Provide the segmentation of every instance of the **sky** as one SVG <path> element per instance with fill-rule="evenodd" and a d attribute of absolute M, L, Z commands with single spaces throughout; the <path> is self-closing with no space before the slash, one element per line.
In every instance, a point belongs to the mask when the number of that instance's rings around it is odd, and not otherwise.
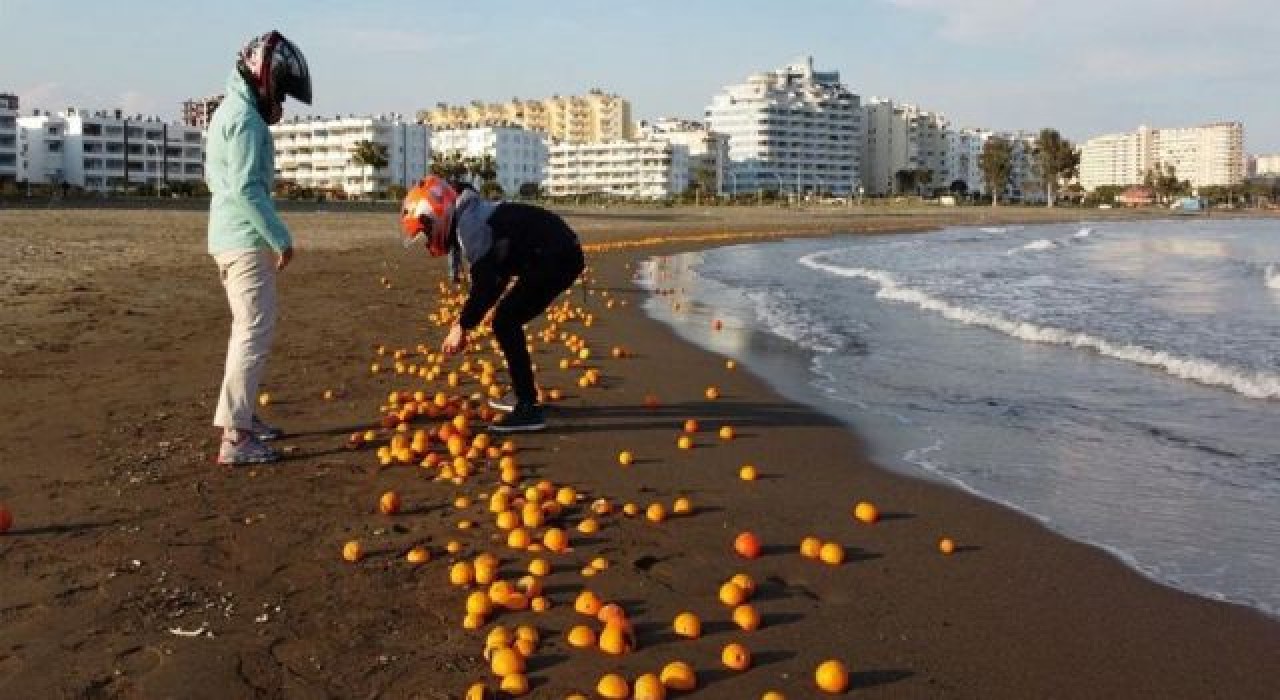
<path fill-rule="evenodd" d="M 1280 153 L 1280 100 L 1275 0 L 778 0 L 651 0 L 627 3 L 576 0 L 459 2 L 284 0 L 189 2 L 148 0 L 0 0 L 0 91 L 19 94 L 24 112 L 73 106 L 177 118 L 183 99 L 220 93 L 238 48 L 251 36 L 276 28 L 302 47 L 311 67 L 315 105 L 286 104 L 287 114 L 412 114 L 433 105 L 579 94 L 596 87 L 629 99 L 635 119 L 675 116 L 701 118 L 713 95 L 753 73 L 777 68 L 811 55 L 818 70 L 838 70 L 845 85 L 857 95 L 885 97 L 944 113 L 959 127 L 1034 131 L 1051 126 L 1078 143 L 1101 134 L 1132 131 L 1139 126 L 1182 127 L 1217 121 L 1243 121 L 1247 153 Z"/>

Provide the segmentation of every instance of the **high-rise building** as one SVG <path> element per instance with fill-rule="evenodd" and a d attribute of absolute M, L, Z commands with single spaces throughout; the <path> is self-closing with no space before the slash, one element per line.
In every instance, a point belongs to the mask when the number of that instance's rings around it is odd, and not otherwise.
<path fill-rule="evenodd" d="M 952 132 L 949 120 L 939 113 L 922 110 L 914 105 L 895 103 L 888 99 L 870 98 L 865 105 L 866 129 L 864 155 L 862 165 L 863 185 L 867 194 L 881 196 L 893 193 L 912 194 L 948 188 L 953 178 L 949 136 Z M 918 177 L 903 191 L 907 182 L 903 177 L 910 172 L 927 176 L 922 179 Z"/>
<path fill-rule="evenodd" d="M 556 96 L 538 100 L 524 100 L 517 98 L 505 103 L 486 103 L 476 100 L 465 106 L 452 106 L 442 102 L 434 109 L 418 111 L 418 120 L 427 124 L 434 130 L 451 130 L 490 126 L 519 126 L 544 133 L 553 142 L 581 143 L 623 140 L 632 138 L 631 106 L 629 101 L 617 95 L 607 93 L 597 88 L 579 96 Z"/>
<path fill-rule="evenodd" d="M 541 133 L 515 126 L 481 128 L 433 130 L 430 137 L 431 155 L 441 154 L 445 156 L 457 154 L 465 158 L 482 158 L 486 156 L 493 158 L 497 173 L 496 180 L 507 197 L 516 196 L 525 185 L 541 186 L 545 178 L 545 172 L 549 159 L 549 153 L 545 138 Z"/>
<path fill-rule="evenodd" d="M 224 99 L 224 95 L 218 94 L 211 96 L 188 100 L 183 103 L 182 110 L 182 120 L 184 124 L 203 130 L 207 129 L 214 112 Z"/>
<path fill-rule="evenodd" d="M 1142 183 L 1148 171 L 1172 165 L 1178 179 L 1188 180 L 1193 187 L 1238 184 L 1246 174 L 1243 148 L 1243 125 L 1239 122 L 1219 122 L 1195 127 L 1166 129 L 1154 129 L 1142 126 L 1135 132 L 1105 135 L 1088 140 L 1081 149 L 1080 179 L 1086 191 L 1105 185 L 1129 185 Z"/>
<path fill-rule="evenodd" d="M 1253 175 L 1260 176 L 1275 176 L 1280 175 L 1280 154 L 1259 154 L 1254 159 L 1254 164 Z"/>
<path fill-rule="evenodd" d="M 407 187 L 426 175 L 428 164 L 428 130 L 424 125 L 411 123 L 397 115 L 326 118 L 298 117 L 270 127 L 274 140 L 277 185 L 284 180 L 303 188 L 337 191 L 353 196 L 384 195 L 392 185 Z M 356 163 L 354 153 L 360 141 L 368 141 L 384 148 L 387 165 L 379 168 Z"/>
<path fill-rule="evenodd" d="M 17 158 L 18 125 L 17 121 L 20 109 L 20 104 L 18 96 L 7 93 L 0 93 L 0 187 L 16 181 L 18 169 Z"/>
<path fill-rule="evenodd" d="M 845 196 L 855 191 L 862 178 L 864 125 L 859 97 L 842 84 L 837 71 L 815 71 L 811 56 L 776 70 L 750 75 L 744 83 L 725 87 L 705 110 L 709 129 L 727 135 L 729 152 L 728 190 L 737 194 L 765 189 L 783 192 L 823 192 Z"/>
<path fill-rule="evenodd" d="M 18 118 L 19 134 L 18 179 L 34 183 L 72 185 L 95 191 L 110 191 L 135 186 L 159 187 L 204 181 L 204 149 L 202 131 L 182 124 L 165 122 L 158 117 L 137 115 L 127 117 L 121 110 L 95 111 L 70 108 L 58 114 L 36 112 L 31 116 Z"/>
<path fill-rule="evenodd" d="M 547 172 L 546 191 L 553 196 L 597 194 L 636 199 L 661 199 L 683 193 L 688 186 L 688 148 L 682 145 L 659 139 L 581 144 L 561 143 L 550 146 L 550 162 Z"/>
<path fill-rule="evenodd" d="M 642 140 L 649 139 L 663 140 L 684 146 L 689 152 L 689 172 L 686 178 L 691 185 L 696 183 L 711 195 L 723 193 L 726 166 L 728 159 L 728 136 L 710 130 L 701 122 L 677 118 L 661 118 L 651 122 L 641 121 L 636 126 L 637 137 Z"/>

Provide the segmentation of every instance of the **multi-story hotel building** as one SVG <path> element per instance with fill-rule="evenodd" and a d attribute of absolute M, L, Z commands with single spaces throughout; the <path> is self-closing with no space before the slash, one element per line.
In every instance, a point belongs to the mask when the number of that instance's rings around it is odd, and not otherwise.
<path fill-rule="evenodd" d="M 598 194 L 637 199 L 661 199 L 683 193 L 688 186 L 688 147 L 659 139 L 583 144 L 560 143 L 550 146 L 550 159 L 545 187 L 549 195 L 556 196 Z"/>
<path fill-rule="evenodd" d="M 15 95 L 7 93 L 0 93 L 0 188 L 7 183 L 16 183 L 18 170 L 17 157 L 18 126 L 17 122 L 20 108 L 19 98 Z"/>
<path fill-rule="evenodd" d="M 926 111 L 909 104 L 898 104 L 889 99 L 870 98 L 865 106 L 866 124 L 865 146 L 862 165 L 863 185 L 867 194 L 881 196 L 893 193 L 914 195 L 916 191 L 900 192 L 900 183 L 897 174 L 902 171 L 927 171 L 931 177 L 927 182 L 919 183 L 919 188 L 925 191 L 949 187 L 953 178 L 949 135 L 952 127 L 946 117 L 938 113 Z"/>
<path fill-rule="evenodd" d="M 1254 159 L 1254 165 L 1252 174 L 1258 176 L 1273 176 L 1280 175 L 1280 154 L 1266 154 L 1264 155 L 1257 155 Z"/>
<path fill-rule="evenodd" d="M 204 155 L 203 136 L 200 130 L 180 124 L 167 123 L 157 117 L 127 116 L 120 111 L 92 111 L 70 108 L 58 114 L 40 113 L 18 118 L 18 179 L 34 183 L 72 185 L 95 191 L 111 191 L 133 186 L 162 187 L 181 182 L 201 182 L 204 177 Z"/>
<path fill-rule="evenodd" d="M 1177 178 L 1189 181 L 1193 187 L 1237 184 L 1244 178 L 1243 125 L 1238 122 L 1220 122 L 1196 127 L 1165 129 L 1154 129 L 1144 126 L 1134 132 L 1101 136 L 1087 141 L 1081 149 L 1080 182 L 1087 191 L 1105 185 L 1130 185 L 1142 183 L 1146 173 L 1158 167 L 1173 165 Z"/>
<path fill-rule="evenodd" d="M 617 95 L 606 93 L 599 89 L 592 89 L 585 96 L 556 96 L 538 100 L 515 99 L 504 103 L 486 103 L 476 100 L 465 106 L 451 106 L 441 102 L 435 109 L 418 111 L 418 120 L 427 124 L 434 130 L 453 130 L 487 126 L 501 126 L 516 125 L 545 134 L 552 142 L 589 143 L 625 140 L 633 137 L 630 101 Z"/>
<path fill-rule="evenodd" d="M 425 176 L 428 166 L 428 130 L 424 125 L 410 123 L 397 115 L 326 119 L 298 117 L 271 127 L 274 140 L 276 181 L 288 181 L 304 188 L 343 192 L 351 196 L 384 195 L 392 185 L 406 187 Z M 354 159 L 354 151 L 360 141 L 370 141 L 385 148 L 388 164 L 380 168 L 357 164 Z"/>
<path fill-rule="evenodd" d="M 862 178 L 864 131 L 863 114 L 858 97 L 841 84 L 838 71 L 815 71 L 811 57 L 776 70 L 750 75 L 745 83 L 727 86 L 705 110 L 709 128 L 729 137 L 728 190 L 735 193 L 754 192 L 762 189 L 793 192 L 817 191 L 846 196 L 855 191 Z"/>
<path fill-rule="evenodd" d="M 480 127 L 468 129 L 433 130 L 430 136 L 430 150 L 431 154 L 459 155 L 465 158 L 491 156 L 494 160 L 497 171 L 497 182 L 508 197 L 518 194 L 524 185 L 542 186 L 549 157 L 549 152 L 544 136 L 537 132 L 517 126 L 500 127 Z"/>
<path fill-rule="evenodd" d="M 651 122 L 641 121 L 635 126 L 638 139 L 658 139 L 681 145 L 688 149 L 689 159 L 689 171 L 687 179 L 690 184 L 698 183 L 703 186 L 712 194 L 723 193 L 726 165 L 728 161 L 728 136 L 710 130 L 701 122 L 677 118 L 661 118 Z"/>
<path fill-rule="evenodd" d="M 207 129 L 214 112 L 224 99 L 223 93 L 211 96 L 187 100 L 182 104 L 182 123 L 202 130 Z"/>

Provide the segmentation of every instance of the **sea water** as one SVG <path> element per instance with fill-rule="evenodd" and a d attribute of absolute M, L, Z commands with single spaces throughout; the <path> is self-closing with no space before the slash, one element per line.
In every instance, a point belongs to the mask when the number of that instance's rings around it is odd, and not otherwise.
<path fill-rule="evenodd" d="M 737 246 L 649 261 L 640 273 L 642 283 L 671 293 L 649 297 L 647 311 L 696 343 L 738 359 L 789 397 L 815 406 L 848 422 L 867 441 L 877 461 L 891 468 L 945 481 L 1031 515 L 1067 536 L 1100 546 L 1155 580 L 1204 596 L 1237 602 L 1280 616 L 1280 221 L 1198 219 L 945 229 L 935 233 L 805 239 Z"/>

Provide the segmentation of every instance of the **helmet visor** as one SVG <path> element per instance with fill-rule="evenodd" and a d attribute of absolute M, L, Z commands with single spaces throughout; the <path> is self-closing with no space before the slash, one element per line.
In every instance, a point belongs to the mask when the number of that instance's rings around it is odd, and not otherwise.
<path fill-rule="evenodd" d="M 272 83 L 276 99 L 282 103 L 287 95 L 309 106 L 312 102 L 312 88 L 309 70 L 305 57 L 299 48 L 289 40 L 281 35 L 271 58 Z"/>

